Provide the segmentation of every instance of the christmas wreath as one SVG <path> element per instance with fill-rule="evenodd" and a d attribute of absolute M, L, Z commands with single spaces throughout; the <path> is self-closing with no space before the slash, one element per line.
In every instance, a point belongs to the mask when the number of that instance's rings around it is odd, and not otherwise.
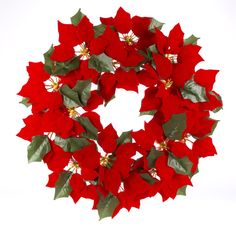
<path fill-rule="evenodd" d="M 27 68 L 29 78 L 18 94 L 23 97 L 21 102 L 25 105 L 31 107 L 32 114 L 23 120 L 25 125 L 18 134 L 19 137 L 31 142 L 28 147 L 28 162 L 35 162 L 44 161 L 51 172 L 47 186 L 55 189 L 55 199 L 71 196 L 75 204 L 81 197 L 91 199 L 94 203 L 93 208 L 98 210 L 100 218 L 110 216 L 114 217 L 123 207 L 129 211 L 132 207 L 139 208 L 141 199 L 154 196 L 159 193 L 164 201 L 170 198 L 175 198 L 177 194 L 185 195 L 186 187 L 191 184 L 191 177 L 198 172 L 198 166 L 199 158 L 215 155 L 216 151 L 210 136 L 213 132 L 218 122 L 210 117 L 211 112 L 216 112 L 222 108 L 221 96 L 212 90 L 218 70 L 195 69 L 196 65 L 204 59 L 198 54 L 201 47 L 197 45 L 198 38 L 193 35 L 185 39 L 179 24 L 175 25 L 167 37 L 161 31 L 163 24 L 153 18 L 136 16 L 132 17 L 120 7 L 115 17 L 101 18 L 101 24 L 94 26 L 80 10 L 71 19 L 71 25 L 58 22 L 59 44 L 51 47 L 44 55 L 44 62 L 34 63 L 30 62 Z M 146 87 L 145 94 L 140 105 L 140 114 L 152 116 L 151 121 L 144 123 L 144 129 L 136 131 L 128 131 L 118 134 L 111 124 L 104 128 L 100 121 L 100 116 L 96 112 L 96 107 L 105 105 L 114 98 L 117 89 L 122 89 L 138 92 L 139 84 Z"/>

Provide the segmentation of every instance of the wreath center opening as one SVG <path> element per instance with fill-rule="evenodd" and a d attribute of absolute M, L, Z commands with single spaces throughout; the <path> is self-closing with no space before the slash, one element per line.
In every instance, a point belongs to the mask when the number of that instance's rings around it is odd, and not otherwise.
<path fill-rule="evenodd" d="M 116 130 L 120 134 L 125 131 L 131 130 L 136 131 L 144 128 L 144 123 L 150 121 L 153 116 L 147 115 L 140 115 L 141 102 L 144 96 L 145 87 L 143 85 L 139 85 L 138 90 L 139 92 L 137 93 L 133 91 L 128 91 L 121 89 L 117 89 L 115 96 L 106 106 L 101 106 L 95 111 L 99 113 L 101 121 L 104 127 L 111 123 Z"/>

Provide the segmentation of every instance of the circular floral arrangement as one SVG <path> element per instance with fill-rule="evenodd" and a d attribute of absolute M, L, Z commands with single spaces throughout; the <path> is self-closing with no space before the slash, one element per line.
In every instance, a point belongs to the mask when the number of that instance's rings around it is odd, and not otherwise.
<path fill-rule="evenodd" d="M 23 97 L 22 103 L 31 107 L 33 113 L 24 119 L 25 127 L 19 132 L 18 136 L 31 142 L 28 148 L 28 162 L 44 161 L 52 172 L 49 176 L 48 187 L 55 188 L 55 199 L 71 196 L 75 203 L 82 197 L 94 200 L 93 209 L 97 209 L 100 217 L 115 216 L 123 207 L 129 211 L 132 207 L 139 208 L 142 199 L 160 194 L 164 201 L 170 198 L 175 198 L 177 194 L 185 195 L 186 187 L 191 184 L 191 178 L 196 173 L 199 159 L 217 154 L 210 136 L 218 122 L 210 117 L 210 112 L 216 112 L 222 108 L 222 102 L 220 96 L 212 90 L 218 70 L 210 70 L 200 69 L 195 72 L 195 66 L 203 60 L 199 53 L 200 48 L 197 44 L 198 38 L 192 35 L 186 40 L 179 24 L 174 27 L 166 37 L 161 31 L 163 24 L 153 18 L 136 16 L 132 17 L 120 7 L 115 17 L 101 18 L 101 24 L 94 26 L 80 10 L 71 19 L 71 24 L 64 24 L 58 21 L 59 45 L 51 47 L 44 55 L 44 62 L 34 63 L 30 62 L 27 68 L 29 75 L 28 81 L 18 94 Z M 144 129 L 136 131 L 126 131 L 118 135 L 112 124 L 104 128 L 100 121 L 100 117 L 96 112 L 96 107 L 105 105 L 115 97 L 116 89 L 123 89 L 138 92 L 139 84 L 146 87 L 145 94 L 141 103 L 140 114 L 152 116 L 152 119 L 144 124 Z"/>

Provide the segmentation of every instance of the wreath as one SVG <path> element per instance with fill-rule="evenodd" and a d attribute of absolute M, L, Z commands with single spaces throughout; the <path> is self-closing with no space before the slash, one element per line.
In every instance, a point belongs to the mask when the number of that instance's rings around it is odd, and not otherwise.
<path fill-rule="evenodd" d="M 29 78 L 18 94 L 23 97 L 22 104 L 31 107 L 32 114 L 24 119 L 25 126 L 19 131 L 18 136 L 30 142 L 28 149 L 28 162 L 44 161 L 50 172 L 47 186 L 55 189 L 55 199 L 71 196 L 75 204 L 81 197 L 93 200 L 93 208 L 98 210 L 100 218 L 113 217 L 123 208 L 129 210 L 133 207 L 139 208 L 142 199 L 160 194 L 164 201 L 177 195 L 185 195 L 187 186 L 192 185 L 191 179 L 198 171 L 198 159 L 217 154 L 210 136 L 219 121 L 210 118 L 211 112 L 218 112 L 222 107 L 221 96 L 212 90 L 218 70 L 195 69 L 196 65 L 204 59 L 198 54 L 201 47 L 197 45 L 198 38 L 193 35 L 185 39 L 179 24 L 175 25 L 167 37 L 161 31 L 163 24 L 153 18 L 136 16 L 132 17 L 120 7 L 114 17 L 100 18 L 101 24 L 94 26 L 80 10 L 71 19 L 71 25 L 58 22 L 59 44 L 51 47 L 44 55 L 44 62 L 30 62 L 27 68 Z M 138 92 L 139 84 L 147 87 L 140 108 L 140 115 L 150 115 L 152 119 L 144 124 L 144 129 L 136 131 L 128 131 L 118 134 L 111 124 L 104 128 L 100 121 L 100 116 L 96 112 L 97 106 L 104 106 L 114 97 L 117 89 Z"/>

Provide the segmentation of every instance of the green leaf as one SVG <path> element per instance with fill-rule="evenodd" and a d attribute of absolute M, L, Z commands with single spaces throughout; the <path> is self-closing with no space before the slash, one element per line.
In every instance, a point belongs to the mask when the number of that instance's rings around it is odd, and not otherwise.
<path fill-rule="evenodd" d="M 33 104 L 31 104 L 27 101 L 29 101 L 29 98 L 26 98 L 24 96 L 20 102 L 22 104 L 26 107 L 28 107 L 32 105 Z"/>
<path fill-rule="evenodd" d="M 186 196 L 186 192 L 187 186 L 188 185 L 184 186 L 178 189 L 177 194 L 177 195 L 181 195 Z"/>
<path fill-rule="evenodd" d="M 161 30 L 164 24 L 165 23 L 160 22 L 153 18 L 152 18 L 151 22 L 149 26 L 148 30 L 152 32 L 155 32 L 155 30 L 157 27 L 160 31 Z"/>
<path fill-rule="evenodd" d="M 196 37 L 197 36 L 191 35 L 190 37 L 184 40 L 184 45 L 190 45 L 188 44 L 196 45 L 198 40 L 199 39 L 201 39 Z"/>
<path fill-rule="evenodd" d="M 91 93 L 91 81 L 89 80 L 78 80 L 74 88 L 72 89 L 77 92 L 79 99 L 81 104 L 85 106 L 87 105 L 87 102 L 90 97 Z"/>
<path fill-rule="evenodd" d="M 90 145 L 90 142 L 85 138 L 80 138 L 72 137 L 65 139 L 62 138 L 58 136 L 56 136 L 54 142 L 59 146 L 66 152 L 74 152 L 81 149 L 86 146 Z"/>
<path fill-rule="evenodd" d="M 63 96 L 63 100 L 64 104 L 67 108 L 71 108 L 81 106 L 83 105 L 80 100 L 77 92 L 72 89 L 67 85 L 63 85 L 60 89 L 60 92 Z"/>
<path fill-rule="evenodd" d="M 147 182 L 151 185 L 155 184 L 157 181 L 157 180 L 147 173 L 141 173 L 140 176 Z"/>
<path fill-rule="evenodd" d="M 102 24 L 95 26 L 94 27 L 95 38 L 96 38 L 102 35 L 104 32 L 106 28 L 106 25 Z"/>
<path fill-rule="evenodd" d="M 199 85 L 192 79 L 190 80 L 188 80 L 185 84 L 184 89 L 181 89 L 181 93 L 184 99 L 188 99 L 192 101 L 193 103 L 204 102 L 208 101 L 208 99 L 206 95 L 206 91 L 205 88 Z"/>
<path fill-rule="evenodd" d="M 119 203 L 119 202 L 118 198 L 110 193 L 104 198 L 101 194 L 100 197 L 100 199 L 97 205 L 98 212 L 100 219 L 100 220 L 107 217 L 111 217 L 115 209 Z"/>
<path fill-rule="evenodd" d="M 180 113 L 182 114 L 176 114 L 172 115 L 169 121 L 168 121 L 163 125 L 163 129 L 166 137 L 171 140 L 180 140 L 182 139 L 182 135 L 184 131 L 186 128 L 186 114 L 184 113 Z"/>
<path fill-rule="evenodd" d="M 117 144 L 118 146 L 122 144 L 128 143 L 132 143 L 132 137 L 130 133 L 132 131 L 125 131 L 127 132 L 123 132 L 117 140 Z"/>
<path fill-rule="evenodd" d="M 92 55 L 89 61 L 89 68 L 95 69 L 99 72 L 108 72 L 113 71 L 113 69 L 112 58 L 108 57 L 105 53 L 103 53 L 99 55 Z"/>
<path fill-rule="evenodd" d="M 79 67 L 79 61 L 78 57 L 75 57 L 70 60 L 63 62 L 52 61 L 50 58 L 54 50 L 53 45 L 50 48 L 44 55 L 45 62 L 44 67 L 47 72 L 52 75 L 65 75 Z"/>
<path fill-rule="evenodd" d="M 152 116 L 158 111 L 154 110 L 149 110 L 151 111 L 140 112 L 139 116 L 148 115 L 152 115 Z"/>
<path fill-rule="evenodd" d="M 192 174 L 191 169 L 193 164 L 189 159 L 188 157 L 180 158 L 176 157 L 171 153 L 169 153 L 168 160 L 168 166 L 173 168 L 176 172 L 176 173 L 186 175 L 190 175 Z"/>
<path fill-rule="evenodd" d="M 157 150 L 153 147 L 152 147 L 147 157 L 148 164 L 148 168 L 155 168 L 155 163 L 158 158 L 163 155 L 163 152 L 161 152 Z"/>
<path fill-rule="evenodd" d="M 87 138 L 93 139 L 97 140 L 98 138 L 98 131 L 96 127 L 91 123 L 88 117 L 79 117 L 75 119 L 83 126 L 83 128 L 87 131 L 83 133 L 82 132 L 82 137 Z"/>
<path fill-rule="evenodd" d="M 33 136 L 31 144 L 28 147 L 28 159 L 29 163 L 34 162 L 40 162 L 43 158 L 51 149 L 51 147 L 48 139 L 47 136 L 41 135 L 37 136 Z"/>
<path fill-rule="evenodd" d="M 55 200 L 59 198 L 68 197 L 70 194 L 72 190 L 70 185 L 69 184 L 70 179 L 73 173 L 74 172 L 69 171 L 65 172 L 65 171 L 61 173 L 56 183 L 55 188 L 55 193 L 54 198 Z"/>
<path fill-rule="evenodd" d="M 79 10 L 75 15 L 71 17 L 71 23 L 76 26 L 77 26 L 85 15 L 81 12 L 81 9 L 79 9 Z"/>

